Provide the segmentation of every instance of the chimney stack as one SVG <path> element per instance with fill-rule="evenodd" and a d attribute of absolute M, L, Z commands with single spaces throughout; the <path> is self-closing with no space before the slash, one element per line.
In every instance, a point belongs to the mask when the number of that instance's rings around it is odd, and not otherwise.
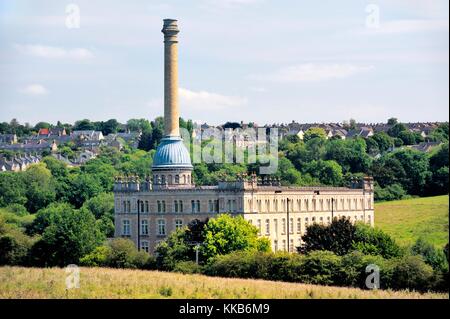
<path fill-rule="evenodd" d="M 179 32 L 177 20 L 171 19 L 164 19 L 164 22 L 162 32 L 164 35 L 164 114 L 165 136 L 180 136 L 179 125 L 178 87 L 178 42 L 177 35 Z"/>

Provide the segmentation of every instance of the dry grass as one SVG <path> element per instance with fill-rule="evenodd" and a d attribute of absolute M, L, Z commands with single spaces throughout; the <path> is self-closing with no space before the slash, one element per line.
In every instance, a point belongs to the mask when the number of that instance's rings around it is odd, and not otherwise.
<path fill-rule="evenodd" d="M 0 267 L 0 298 L 143 298 L 275 298 L 280 299 L 287 298 L 304 299 L 315 298 L 395 298 L 449 298 L 448 294 L 438 294 L 432 293 L 422 294 L 415 292 L 402 291 L 398 292 L 390 291 L 368 291 L 352 288 L 329 287 L 292 283 L 276 282 L 260 280 L 216 278 L 199 275 L 187 275 L 152 271 L 99 268 L 80 268 L 80 289 L 65 290 L 65 280 L 67 275 L 62 268 L 42 268 Z"/>

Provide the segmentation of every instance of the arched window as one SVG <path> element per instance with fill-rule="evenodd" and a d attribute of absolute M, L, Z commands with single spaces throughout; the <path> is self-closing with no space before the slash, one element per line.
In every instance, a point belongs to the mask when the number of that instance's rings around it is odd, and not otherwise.
<path fill-rule="evenodd" d="M 161 178 L 161 183 L 164 184 L 165 184 L 166 180 L 165 175 L 162 175 Z"/>
<path fill-rule="evenodd" d="M 178 174 L 176 175 L 175 176 L 175 183 L 178 184 L 179 184 L 180 180 L 180 178 Z"/>

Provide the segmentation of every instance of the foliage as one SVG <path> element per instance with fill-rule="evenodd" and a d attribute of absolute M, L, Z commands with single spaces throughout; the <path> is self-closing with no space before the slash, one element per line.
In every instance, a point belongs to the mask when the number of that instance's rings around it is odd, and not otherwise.
<path fill-rule="evenodd" d="M 355 227 L 356 228 L 353 243 L 353 249 L 360 251 L 365 254 L 372 255 L 379 255 L 384 258 L 388 259 L 401 256 L 403 252 L 399 245 L 390 236 L 378 228 L 374 228 L 366 224 L 362 223 L 357 223 Z"/>
<path fill-rule="evenodd" d="M 339 255 L 344 255 L 351 249 L 355 234 L 356 229 L 349 219 L 344 217 L 338 218 L 334 218 L 330 225 L 323 225 L 315 223 L 307 227 L 306 232 L 302 237 L 303 245 L 299 250 L 306 253 L 318 250 L 324 250 L 333 252 Z"/>
<path fill-rule="evenodd" d="M 241 250 L 256 251 L 262 248 L 267 249 L 267 245 L 260 244 L 260 241 L 267 241 L 267 238 L 258 238 L 258 229 L 247 221 L 241 216 L 232 217 L 227 214 L 222 214 L 214 218 L 210 218 L 204 229 L 205 237 L 204 244 L 202 247 L 202 253 L 205 258 L 209 259 L 217 255 L 226 254 L 234 251 Z"/>
<path fill-rule="evenodd" d="M 96 223 L 93 214 L 86 209 L 75 210 L 71 209 L 64 211 L 60 209 L 54 212 L 52 216 L 49 220 L 49 225 L 43 231 L 41 239 L 36 242 L 31 249 L 32 260 L 35 265 L 44 265 L 49 266 L 53 265 L 64 266 L 71 263 L 78 263 L 79 259 L 93 250 L 104 240 L 104 236 L 100 231 Z"/>
<path fill-rule="evenodd" d="M 174 272 L 178 272 L 186 274 L 202 273 L 202 268 L 194 262 L 192 261 L 183 261 L 176 263 L 176 264 L 174 268 Z"/>

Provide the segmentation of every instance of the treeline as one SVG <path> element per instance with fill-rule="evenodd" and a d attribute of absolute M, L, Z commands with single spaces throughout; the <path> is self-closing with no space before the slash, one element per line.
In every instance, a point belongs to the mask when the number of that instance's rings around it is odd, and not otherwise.
<path fill-rule="evenodd" d="M 366 280 L 373 270 L 378 273 L 379 281 L 369 281 L 374 285 L 378 284 L 377 288 L 398 290 L 403 289 L 422 291 L 446 291 L 448 287 L 448 244 L 442 249 L 438 249 L 419 238 L 412 247 L 400 247 L 391 237 L 380 230 L 361 224 L 353 225 L 347 218 L 336 219 L 328 226 L 316 224 L 310 225 L 302 239 L 304 244 L 298 248 L 298 253 L 271 252 L 269 243 L 266 238 L 258 238 L 257 229 L 242 218 L 219 215 L 218 217 L 203 221 L 195 220 L 186 227 L 175 232 L 157 246 L 155 256 L 146 256 L 137 251 L 132 242 L 126 239 L 116 239 L 104 244 L 82 258 L 79 262 L 85 266 L 119 267 L 124 268 L 153 269 L 185 273 L 200 273 L 212 276 L 261 279 L 324 285 L 343 286 L 367 289 Z"/>
<path fill-rule="evenodd" d="M 435 130 L 434 134 L 444 144 L 427 153 L 410 148 L 395 148 L 397 138 L 382 132 L 365 139 L 359 137 L 345 140 L 338 138 L 326 139 L 324 130 L 320 128 L 311 128 L 305 132 L 304 139 L 300 140 L 297 136 L 288 136 L 279 142 L 278 169 L 274 176 L 280 178 L 283 184 L 303 186 L 318 185 L 347 186 L 352 178 L 367 175 L 373 176 L 375 183 L 375 200 L 386 200 L 401 199 L 410 196 L 427 196 L 448 194 L 449 163 L 448 148 L 448 124 L 444 124 Z M 259 172 L 259 167 L 266 164 L 257 163 L 253 164 L 232 164 L 202 163 L 194 165 L 194 173 L 195 181 L 200 184 L 214 185 L 221 179 L 232 179 L 239 173 Z M 402 124 L 395 124 L 389 134 L 401 136 L 402 131 L 409 135 Z"/>

